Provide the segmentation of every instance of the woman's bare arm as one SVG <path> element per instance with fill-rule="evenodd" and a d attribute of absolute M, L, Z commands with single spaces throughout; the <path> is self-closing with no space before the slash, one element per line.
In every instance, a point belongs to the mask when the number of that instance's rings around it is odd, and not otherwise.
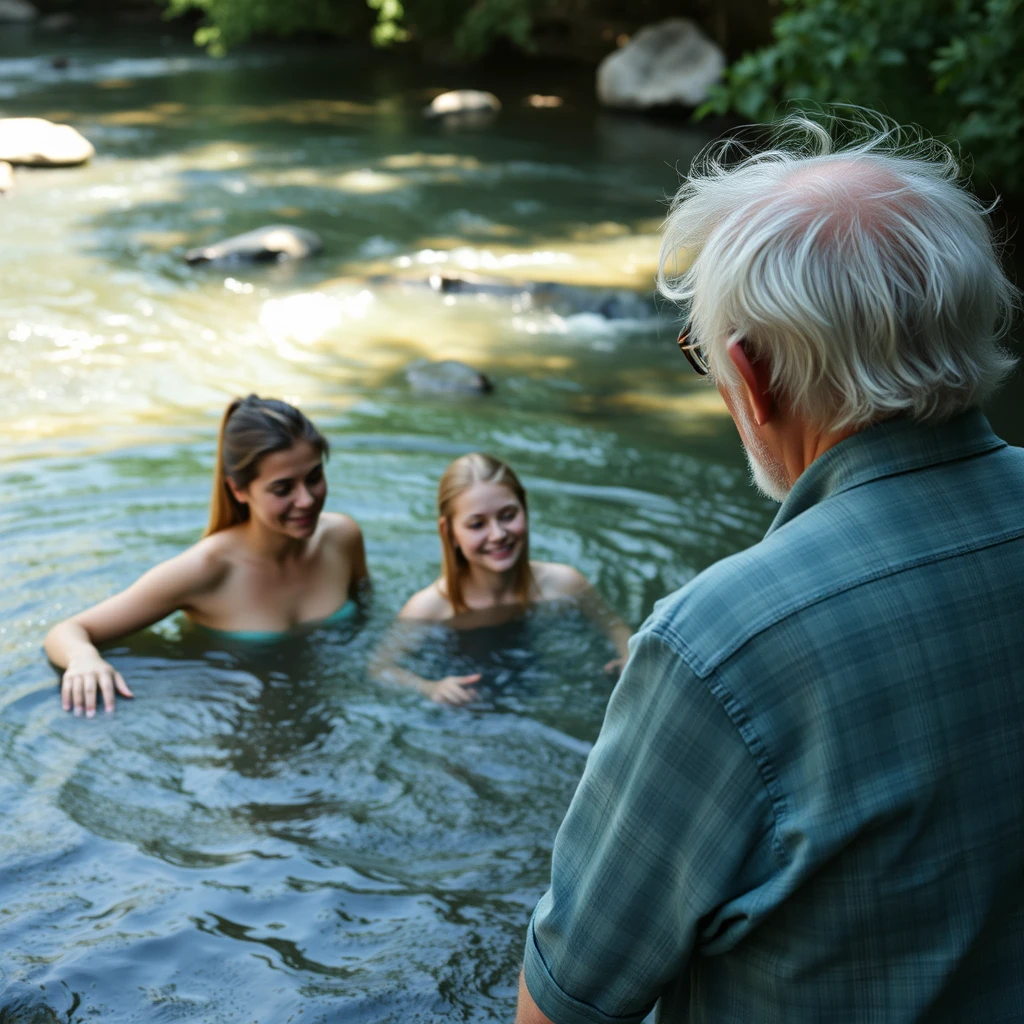
<path fill-rule="evenodd" d="M 338 513 L 325 514 L 330 516 L 331 524 L 330 528 L 341 555 L 345 560 L 349 568 L 349 596 L 355 598 L 369 586 L 370 579 L 363 535 L 360 527 L 351 517 Z"/>
<path fill-rule="evenodd" d="M 56 666 L 65 670 L 62 682 L 61 695 L 63 708 L 91 716 L 95 714 L 98 690 L 108 712 L 114 709 L 115 691 L 125 697 L 133 696 L 123 678 L 99 653 L 97 646 L 151 625 L 177 610 L 188 606 L 191 599 L 215 586 L 226 569 L 217 558 L 211 556 L 204 544 L 197 546 L 151 569 L 124 591 L 57 624 L 47 634 L 44 645 L 48 657 Z"/>
<path fill-rule="evenodd" d="M 424 635 L 423 626 L 442 621 L 448 617 L 449 605 L 436 591 L 436 584 L 411 597 L 399 614 L 398 619 L 379 644 L 370 662 L 369 675 L 378 682 L 401 686 L 418 691 L 436 702 L 458 705 L 468 703 L 476 697 L 476 691 L 472 688 L 481 678 L 479 673 L 462 676 L 447 676 L 439 680 L 428 680 L 400 665 L 399 661 L 416 647 Z"/>
<path fill-rule="evenodd" d="M 630 627 L 607 605 L 585 575 L 573 567 L 556 563 L 536 563 L 535 573 L 544 598 L 570 597 L 577 601 L 581 609 L 609 640 L 615 648 L 618 656 L 605 665 L 606 671 L 620 673 L 629 655 L 628 642 L 632 634 Z"/>

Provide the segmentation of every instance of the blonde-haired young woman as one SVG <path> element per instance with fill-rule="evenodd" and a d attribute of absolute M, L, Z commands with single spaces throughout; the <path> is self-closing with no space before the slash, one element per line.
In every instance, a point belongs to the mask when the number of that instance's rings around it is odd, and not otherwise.
<path fill-rule="evenodd" d="M 363 540 L 358 525 L 346 515 L 322 512 L 328 490 L 323 465 L 329 451 L 328 442 L 305 415 L 284 401 L 249 396 L 229 403 L 221 423 L 209 523 L 202 539 L 188 550 L 152 568 L 126 590 L 52 627 L 45 640 L 46 655 L 64 671 L 61 690 L 63 708 L 93 716 L 99 693 L 108 712 L 114 709 L 115 694 L 133 696 L 120 673 L 101 657 L 97 646 L 151 625 L 179 609 L 213 636 L 256 641 L 276 639 L 298 626 L 340 619 L 354 613 L 356 585 L 368 576 Z"/>
<path fill-rule="evenodd" d="M 566 598 L 575 600 L 606 634 L 620 655 L 605 667 L 610 671 L 620 669 L 628 654 L 629 627 L 604 605 L 585 576 L 570 565 L 530 560 L 526 493 L 513 469 L 499 460 L 483 453 L 472 453 L 454 460 L 444 472 L 438 487 L 438 526 L 442 547 L 442 569 L 440 577 L 408 600 L 398 616 L 401 621 L 446 622 L 466 628 L 506 611 L 513 613 L 537 602 Z M 382 647 L 371 670 L 378 678 L 414 687 L 440 703 L 463 704 L 473 699 L 481 675 L 449 676 L 439 680 L 427 680 L 397 665 L 395 659 L 404 653 L 400 641 L 390 649 Z"/>

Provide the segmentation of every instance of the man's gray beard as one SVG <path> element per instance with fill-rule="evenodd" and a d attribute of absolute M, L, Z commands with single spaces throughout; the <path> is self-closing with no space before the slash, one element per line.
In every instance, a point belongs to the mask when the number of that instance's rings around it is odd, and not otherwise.
<path fill-rule="evenodd" d="M 764 496 L 779 503 L 784 501 L 791 489 L 784 467 L 762 446 L 758 446 L 761 450 L 755 453 L 743 440 L 744 435 L 757 439 L 756 429 L 750 422 L 740 396 L 740 400 L 734 401 L 735 407 L 739 410 L 744 421 L 743 425 L 744 429 L 740 431 L 741 442 L 749 465 L 752 485 Z"/>
<path fill-rule="evenodd" d="M 773 474 L 753 453 L 744 443 L 743 448 L 747 459 L 751 477 L 751 483 L 760 494 L 776 502 L 783 502 L 788 495 L 791 488 L 788 482 L 783 483 L 781 479 L 777 479 Z"/>

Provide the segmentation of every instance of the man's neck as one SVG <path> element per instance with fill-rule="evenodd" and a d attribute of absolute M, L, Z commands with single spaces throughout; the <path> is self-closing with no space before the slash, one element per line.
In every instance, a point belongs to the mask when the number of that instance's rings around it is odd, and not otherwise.
<path fill-rule="evenodd" d="M 780 412 L 761 428 L 766 440 L 777 454 L 784 468 L 790 487 L 794 484 L 811 463 L 837 444 L 860 431 L 861 427 L 849 427 L 836 430 L 828 430 L 810 422 L 805 417 L 790 411 Z"/>

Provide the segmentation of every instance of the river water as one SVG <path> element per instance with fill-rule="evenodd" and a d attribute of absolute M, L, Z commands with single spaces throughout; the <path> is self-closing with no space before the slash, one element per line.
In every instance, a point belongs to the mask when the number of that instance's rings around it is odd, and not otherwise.
<path fill-rule="evenodd" d="M 510 460 L 530 491 L 533 553 L 577 565 L 630 624 L 708 564 L 760 538 L 774 508 L 752 492 L 730 419 L 677 352 L 673 315 L 649 300 L 663 199 L 705 138 L 691 129 L 598 113 L 581 74 L 542 69 L 517 78 L 468 79 L 314 49 L 280 47 L 211 62 L 178 38 L 105 33 L 8 36 L 0 58 L 0 105 L 5 113 L 70 121 L 97 145 L 98 157 L 84 169 L 23 171 L 0 210 L 6 241 L 0 297 L 0 676 L 0 1022 L 510 1020 L 525 927 L 548 878 L 550 846 L 598 729 L 612 683 L 601 671 L 609 649 L 571 609 L 541 607 L 519 622 L 444 639 L 456 670 L 484 672 L 481 700 L 471 710 L 439 708 L 368 681 L 365 664 L 406 597 L 435 577 L 439 555 L 432 505 L 437 478 L 451 457 L 479 448 Z M 329 507 L 354 515 L 366 536 L 375 594 L 362 619 L 261 650 L 205 647 L 174 617 L 115 646 L 110 654 L 138 695 L 112 715 L 84 721 L 63 713 L 40 642 L 52 622 L 113 592 L 195 540 L 204 526 L 218 415 L 227 398 L 253 391 L 300 403 L 332 439 Z M 185 248 L 282 220 L 317 230 L 326 253 L 304 264 L 216 269 L 185 265 Z M 434 90 L 459 84 L 493 87 L 506 107 L 491 127 L 456 130 L 424 122 L 419 112 Z M 463 359 L 485 371 L 497 385 L 491 396 L 417 393 L 403 372 L 416 359 Z M 440 295 L 425 285 L 431 273 L 460 271 L 573 286 L 530 298 L 504 294 Z M 997 427 L 1020 441 L 1015 390 L 997 408 Z M 561 96 L 559 108 L 524 105 L 530 93 Z"/>

